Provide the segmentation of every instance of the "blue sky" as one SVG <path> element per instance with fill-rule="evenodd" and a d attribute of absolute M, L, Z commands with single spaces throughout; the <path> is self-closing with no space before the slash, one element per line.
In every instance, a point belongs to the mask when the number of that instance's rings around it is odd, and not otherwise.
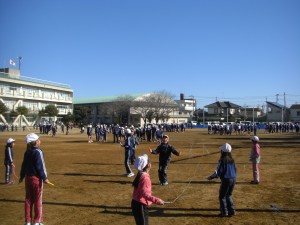
<path fill-rule="evenodd" d="M 278 99 L 279 103 L 284 104 L 284 92 L 287 105 L 300 103 L 300 0 L 147 0 L 53 0 L 49 1 L 31 0 L 1 0 L 0 5 L 0 25 L 1 29 L 0 42 L 0 67 L 9 66 L 9 60 L 13 59 L 18 62 L 17 57 L 22 55 L 21 75 L 40 79 L 69 84 L 74 91 L 74 98 L 86 98 L 100 96 L 115 96 L 127 94 L 139 94 L 162 91 L 170 92 L 178 99 L 181 92 L 187 97 L 194 96 L 197 100 L 197 107 L 201 108 L 216 101 L 229 101 L 244 106 L 262 106 L 266 100 L 274 102 Z"/>

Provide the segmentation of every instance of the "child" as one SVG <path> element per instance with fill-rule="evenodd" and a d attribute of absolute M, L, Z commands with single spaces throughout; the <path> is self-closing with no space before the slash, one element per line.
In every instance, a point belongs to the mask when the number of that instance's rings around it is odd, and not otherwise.
<path fill-rule="evenodd" d="M 125 156 L 124 163 L 126 171 L 126 174 L 124 174 L 128 177 L 133 177 L 134 175 L 130 167 L 130 163 L 132 155 L 134 154 L 134 150 L 135 146 L 134 137 L 130 134 L 132 133 L 130 129 L 126 129 L 125 145 L 124 143 L 123 145 L 121 141 L 120 144 L 120 145 L 125 148 Z"/>
<path fill-rule="evenodd" d="M 134 165 L 138 172 L 133 182 L 132 186 L 134 187 L 132 200 L 131 205 L 132 211 L 135 219 L 136 225 L 148 225 L 148 208 L 153 202 L 159 205 L 163 205 L 164 201 L 152 195 L 152 191 L 151 190 L 152 186 L 150 177 L 149 172 L 151 168 L 151 164 L 148 159 L 148 155 L 144 154 L 144 155 L 138 157 L 135 161 Z"/>
<path fill-rule="evenodd" d="M 162 142 L 156 149 L 156 150 L 149 149 L 150 153 L 153 154 L 160 154 L 159 157 L 159 167 L 158 172 L 160 183 L 163 187 L 164 186 L 168 185 L 167 176 L 167 169 L 169 164 L 171 160 L 171 153 L 177 156 L 180 156 L 181 153 L 176 150 L 173 146 L 169 145 L 169 136 L 167 135 L 163 135 Z"/>
<path fill-rule="evenodd" d="M 230 144 L 226 143 L 220 147 L 221 152 L 221 156 L 217 167 L 215 171 L 212 175 L 206 179 L 211 180 L 215 178 L 219 178 L 221 179 L 221 183 L 219 193 L 219 197 L 220 209 L 221 213 L 219 216 L 223 217 L 230 216 L 234 216 L 235 214 L 234 204 L 232 195 L 236 181 L 236 166 L 231 154 L 231 152 L 232 148 Z"/>
<path fill-rule="evenodd" d="M 90 123 L 87 127 L 88 142 L 88 143 L 92 143 L 93 142 L 92 137 L 92 131 L 93 133 L 92 128 L 92 123 Z"/>
<path fill-rule="evenodd" d="M 253 179 L 250 183 L 253 184 L 259 184 L 260 180 L 259 168 L 258 166 L 260 162 L 260 146 L 258 142 L 259 142 L 259 138 L 256 136 L 254 136 L 250 139 L 252 140 L 252 144 L 250 156 L 250 161 L 252 161 Z"/>
<path fill-rule="evenodd" d="M 19 182 L 21 183 L 25 177 L 25 187 L 26 191 L 25 204 L 25 225 L 31 225 L 31 221 L 34 222 L 34 225 L 42 225 L 43 220 L 42 199 L 43 187 L 43 183 L 49 183 L 48 179 L 42 150 L 40 148 L 41 140 L 40 142 L 39 136 L 34 133 L 31 133 L 26 136 L 25 140 L 27 144 L 27 149 L 25 153 L 20 174 Z M 32 216 L 34 212 L 34 217 L 32 221 Z M 34 210 L 31 209 L 34 207 Z"/>
<path fill-rule="evenodd" d="M 15 167 L 15 166 L 13 162 L 13 149 L 15 145 L 15 140 L 11 138 L 9 138 L 6 143 L 5 152 L 5 157 L 4 164 L 6 168 L 5 183 L 8 184 L 13 184 L 14 182 L 10 180 L 10 176 L 12 172 L 12 171 Z"/>

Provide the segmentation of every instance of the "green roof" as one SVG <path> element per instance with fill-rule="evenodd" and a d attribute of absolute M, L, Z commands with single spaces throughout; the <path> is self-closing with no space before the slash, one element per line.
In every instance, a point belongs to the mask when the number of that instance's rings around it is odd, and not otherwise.
<path fill-rule="evenodd" d="M 121 97 L 128 96 L 135 98 L 143 96 L 145 94 L 124 94 L 126 95 L 109 96 L 102 96 L 87 98 L 77 98 L 73 100 L 73 104 L 83 104 L 100 103 L 111 102 L 115 101 L 119 98 Z"/>

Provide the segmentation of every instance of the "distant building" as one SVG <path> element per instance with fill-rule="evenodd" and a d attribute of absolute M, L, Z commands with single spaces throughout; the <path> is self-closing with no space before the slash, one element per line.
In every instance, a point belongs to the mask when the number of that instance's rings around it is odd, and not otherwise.
<path fill-rule="evenodd" d="M 216 102 L 205 106 L 203 107 L 207 108 L 207 112 L 206 121 L 235 122 L 237 122 L 242 120 L 257 121 L 262 115 L 263 117 L 263 112 L 261 108 L 257 107 L 242 107 L 238 105 L 228 101 L 218 101 Z"/>
<path fill-rule="evenodd" d="M 23 118 L 20 122 L 24 123 L 28 126 L 32 126 L 34 123 L 39 122 L 38 114 L 40 110 L 44 109 L 48 105 L 55 105 L 59 112 L 58 117 L 59 118 L 69 113 L 73 114 L 73 91 L 69 85 L 48 81 L 33 78 L 29 77 L 20 76 L 20 71 L 15 69 L 5 68 L 0 70 L 0 100 L 8 107 L 9 111 L 15 111 L 20 106 L 26 107 L 29 111 L 29 115 L 25 118 Z M 1 121 L 9 123 L 16 124 L 18 118 L 5 118 L 4 115 L 1 115 Z"/>
<path fill-rule="evenodd" d="M 100 123 L 109 124 L 116 123 L 120 123 L 119 118 L 116 118 L 117 114 L 113 112 L 113 105 L 117 103 L 122 104 L 119 100 L 120 96 L 102 96 L 102 97 L 74 99 L 74 109 L 81 107 L 87 107 L 90 113 L 88 117 L 86 122 Z M 171 124 L 171 123 L 176 124 L 186 123 L 190 121 L 191 117 L 196 105 L 195 100 L 188 99 L 184 99 L 183 95 L 180 96 L 183 97 L 179 100 L 175 100 L 174 103 L 176 106 L 169 112 L 168 117 L 166 121 L 158 121 L 158 123 L 163 123 L 163 122 Z M 125 124 L 140 125 L 144 126 L 145 122 L 141 115 L 142 107 L 133 107 L 133 106 L 129 108 L 128 107 L 127 112 L 123 113 L 121 123 Z M 150 94 L 130 95 L 128 96 L 137 101 Z M 151 121 L 147 121 L 147 123 L 157 123 L 154 119 Z"/>
<path fill-rule="evenodd" d="M 289 109 L 283 105 L 280 104 L 276 102 L 268 102 L 267 100 L 267 122 L 287 122 L 290 120 L 289 115 Z"/>
<path fill-rule="evenodd" d="M 174 101 L 177 103 L 178 107 L 178 112 L 175 113 L 178 113 L 178 118 L 179 118 L 177 123 L 182 123 L 194 121 L 197 121 L 197 118 L 194 118 L 194 115 L 193 115 L 196 110 L 196 99 L 192 96 L 189 98 L 185 98 L 184 94 L 182 93 L 180 93 L 180 99 Z"/>
<path fill-rule="evenodd" d="M 204 106 L 204 108 L 207 108 L 207 116 L 206 120 L 219 121 L 221 121 L 226 122 L 227 120 L 228 119 L 232 121 L 235 121 L 236 119 L 240 119 L 241 106 L 238 105 L 230 102 L 228 101 L 220 102 L 222 101 L 217 101 L 217 102 Z"/>
<path fill-rule="evenodd" d="M 290 121 L 292 122 L 296 122 L 300 123 L 300 104 L 293 104 L 290 108 Z"/>

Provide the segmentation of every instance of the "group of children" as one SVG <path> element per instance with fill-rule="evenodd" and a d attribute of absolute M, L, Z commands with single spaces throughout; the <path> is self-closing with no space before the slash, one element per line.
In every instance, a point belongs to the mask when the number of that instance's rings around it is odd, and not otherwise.
<path fill-rule="evenodd" d="M 34 133 L 31 133 L 26 136 L 25 141 L 27 145 L 22 164 L 19 181 L 20 184 L 25 178 L 25 188 L 26 192 L 25 201 L 25 225 L 38 225 L 42 225 L 43 219 L 42 201 L 43 183 L 50 183 L 47 177 L 47 173 L 42 150 L 40 148 L 41 141 L 39 136 Z M 132 211 L 137 225 L 148 225 L 148 207 L 153 203 L 164 206 L 165 202 L 161 199 L 152 195 L 152 186 L 149 172 L 152 168 L 147 154 L 145 154 L 134 159 L 134 166 L 137 170 L 137 174 L 132 184 L 134 189 L 133 192 L 131 204 Z M 206 179 L 211 180 L 217 178 L 221 178 L 221 183 L 219 191 L 220 216 L 224 217 L 236 215 L 232 194 L 236 183 L 236 167 L 235 162 L 231 154 L 232 148 L 230 144 L 226 143 L 220 147 L 221 155 L 216 170 Z M 158 174 L 161 186 L 168 185 L 167 176 L 167 169 L 171 159 L 171 153 L 179 157 L 181 153 L 169 144 L 169 135 L 163 135 L 162 142 L 155 150 L 149 149 L 151 154 L 159 154 L 159 163 Z M 259 138 L 253 135 L 250 157 L 252 163 L 253 173 L 253 179 L 250 184 L 259 184 L 260 180 L 259 172 L 260 152 Z M 6 169 L 5 180 L 6 184 L 14 184 L 10 177 L 15 166 L 13 162 L 13 150 L 16 141 L 12 138 L 6 140 L 5 153 L 5 158 L 4 162 Z M 130 130 L 127 130 L 127 137 L 124 144 L 120 143 L 125 149 L 125 165 L 128 177 L 134 176 L 129 164 L 132 146 Z"/>
<path fill-rule="evenodd" d="M 145 154 L 138 157 L 134 165 L 138 172 L 132 184 L 134 188 L 132 197 L 131 208 L 135 219 L 136 225 L 148 225 L 149 216 L 148 212 L 148 208 L 153 202 L 159 205 L 163 205 L 166 203 L 161 199 L 152 195 L 151 188 L 151 181 L 149 173 L 151 166 L 148 156 Z M 207 177 L 208 181 L 220 177 L 221 181 L 219 192 L 220 217 L 231 217 L 236 215 L 233 198 L 232 194 L 236 183 L 237 172 L 236 171 L 236 165 L 231 153 L 232 147 L 230 144 L 226 143 L 219 148 L 221 155 L 216 169 L 213 174 Z M 177 152 L 174 147 L 168 144 L 169 138 L 166 134 L 163 137 L 163 142 L 154 150 L 150 149 L 150 154 L 160 154 L 159 159 L 159 167 L 158 172 L 161 185 L 168 185 L 167 181 L 166 170 L 171 158 L 171 153 L 179 156 L 181 152 Z M 259 174 L 260 150 L 259 139 L 256 135 L 251 138 L 252 144 L 250 155 L 250 161 L 252 161 L 253 175 L 253 180 L 249 183 L 254 184 L 259 184 L 260 178 Z"/>

